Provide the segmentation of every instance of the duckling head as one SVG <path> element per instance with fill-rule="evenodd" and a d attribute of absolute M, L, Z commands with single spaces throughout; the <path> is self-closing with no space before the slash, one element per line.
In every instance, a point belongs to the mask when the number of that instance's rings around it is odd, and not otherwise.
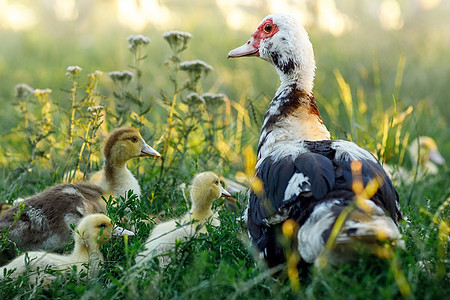
<path fill-rule="evenodd" d="M 222 196 L 227 197 L 231 197 L 230 193 L 223 188 L 220 180 L 218 176 L 212 172 L 204 172 L 195 176 L 191 184 L 190 191 L 190 197 L 192 202 L 192 206 L 193 210 L 199 210 L 201 211 L 210 209 L 213 201 L 221 197 Z"/>
<path fill-rule="evenodd" d="M 437 165 L 444 165 L 445 161 L 444 157 L 440 153 L 436 143 L 431 137 L 425 136 L 421 136 L 417 138 L 410 144 L 409 151 L 411 158 L 413 164 L 419 160 L 419 165 L 427 169 L 432 173 L 437 173 Z"/>
<path fill-rule="evenodd" d="M 145 142 L 140 134 L 136 129 L 130 128 L 119 128 L 112 132 L 108 138 L 105 145 L 104 151 L 104 155 L 107 163 L 112 164 L 122 165 L 132 158 L 137 157 L 154 156 L 159 157 L 161 156 L 156 150 L 151 147 Z"/>
<path fill-rule="evenodd" d="M 134 235 L 134 233 L 128 230 L 118 227 L 113 226 L 109 217 L 103 214 L 90 214 L 82 219 L 76 229 L 76 234 L 75 239 L 79 241 L 91 250 L 98 249 L 99 246 L 109 241 L 112 235 Z"/>
<path fill-rule="evenodd" d="M 80 222 L 76 229 L 76 235 L 75 239 L 81 240 L 89 248 L 96 248 L 110 240 L 113 232 L 113 226 L 111 222 L 110 218 L 105 215 L 101 214 L 92 214 L 83 218 Z"/>

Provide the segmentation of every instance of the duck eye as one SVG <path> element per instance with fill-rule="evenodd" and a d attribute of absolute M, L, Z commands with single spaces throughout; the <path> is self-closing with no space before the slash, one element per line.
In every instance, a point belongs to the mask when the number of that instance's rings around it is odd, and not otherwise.
<path fill-rule="evenodd" d="M 216 179 L 215 184 L 218 185 L 219 183 L 218 179 L 217 181 Z"/>
<path fill-rule="evenodd" d="M 101 228 L 106 228 L 106 224 L 104 223 L 103 223 L 98 226 Z"/>
<path fill-rule="evenodd" d="M 271 32 L 273 28 L 272 24 L 268 23 L 264 26 L 264 30 L 266 33 L 270 33 Z"/>
<path fill-rule="evenodd" d="M 138 138 L 134 136 L 134 137 L 131 138 L 131 140 L 134 144 L 135 143 L 138 141 Z"/>

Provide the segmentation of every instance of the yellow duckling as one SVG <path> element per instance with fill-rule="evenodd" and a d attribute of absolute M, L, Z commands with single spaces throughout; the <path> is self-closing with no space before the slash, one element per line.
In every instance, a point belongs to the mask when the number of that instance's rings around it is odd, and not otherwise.
<path fill-rule="evenodd" d="M 445 160 L 439 151 L 436 143 L 431 137 L 425 136 L 420 136 L 411 143 L 409 148 L 408 148 L 412 164 L 414 165 L 419 161 L 419 174 L 422 173 L 423 175 L 428 174 L 437 174 L 439 165 L 441 166 L 445 164 Z"/>
<path fill-rule="evenodd" d="M 68 255 L 62 255 L 41 251 L 29 252 L 18 257 L 5 266 L 0 269 L 0 278 L 3 278 L 5 269 L 10 270 L 14 270 L 9 277 L 16 278 L 23 274 L 27 274 L 30 278 L 30 282 L 36 282 L 43 278 L 45 284 L 56 278 L 50 274 L 45 274 L 44 270 L 49 266 L 54 270 L 64 271 L 69 270 L 76 266 L 78 272 L 82 271 L 88 274 L 90 278 L 97 275 L 100 265 L 103 261 L 103 256 L 99 249 L 101 245 L 109 241 L 112 235 L 134 235 L 132 232 L 119 227 L 113 228 L 110 218 L 102 214 L 93 214 L 85 217 L 81 220 L 74 233 L 75 246 L 73 252 Z M 35 272 L 38 267 L 40 272 Z"/>
<path fill-rule="evenodd" d="M 445 160 L 439 151 L 436 142 L 431 137 L 425 136 L 421 136 L 412 141 L 408 149 L 408 150 L 413 168 L 413 170 L 408 170 L 402 167 L 394 167 L 391 165 L 385 164 L 383 167 L 389 176 L 396 185 L 403 184 L 409 185 L 413 182 L 416 172 L 417 172 L 416 180 L 418 181 L 429 175 L 433 175 L 437 174 L 439 170 L 438 167 L 445 164 Z M 418 168 L 416 169 L 416 165 L 418 162 Z"/>
<path fill-rule="evenodd" d="M 146 258 L 161 254 L 166 253 L 175 248 L 176 240 L 182 241 L 191 237 L 199 233 L 206 233 L 205 223 L 209 222 L 214 226 L 220 225 L 217 212 L 213 212 L 211 208 L 213 201 L 223 196 L 228 197 L 231 195 L 221 186 L 220 178 L 215 174 L 211 172 L 205 172 L 199 174 L 194 178 L 190 187 L 190 198 L 192 203 L 192 207 L 189 213 L 176 220 L 171 220 L 157 225 L 152 232 L 145 245 L 146 249 L 136 257 L 136 264 Z M 166 257 L 159 257 L 161 266 L 166 265 L 170 260 Z"/>
<path fill-rule="evenodd" d="M 6 211 L 12 207 L 10 204 L 2 202 L 0 202 L 0 216 L 4 214 Z"/>
<path fill-rule="evenodd" d="M 160 157 L 160 154 L 146 143 L 138 131 L 132 128 L 119 128 L 112 132 L 106 142 L 104 149 L 105 163 L 103 169 L 92 176 L 90 182 L 98 186 L 108 194 L 115 196 L 113 197 L 125 196 L 128 191 L 131 190 L 140 197 L 141 193 L 140 187 L 138 182 L 131 172 L 127 169 L 127 162 L 131 159 L 137 157 L 153 156 Z"/>

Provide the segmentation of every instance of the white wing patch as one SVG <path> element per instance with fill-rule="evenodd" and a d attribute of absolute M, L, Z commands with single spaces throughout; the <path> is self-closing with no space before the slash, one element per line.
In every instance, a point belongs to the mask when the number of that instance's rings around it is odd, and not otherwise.
<path fill-rule="evenodd" d="M 75 189 L 74 187 L 68 186 L 66 187 L 60 192 L 70 195 L 83 197 L 81 193 L 80 194 L 79 190 Z"/>
<path fill-rule="evenodd" d="M 354 143 L 349 141 L 337 140 L 332 143 L 331 146 L 332 149 L 336 150 L 335 160 L 369 160 L 375 163 L 378 163 L 374 156 L 368 151 L 360 147 Z"/>
<path fill-rule="evenodd" d="M 285 221 L 289 218 L 290 214 L 290 209 L 286 208 L 284 208 L 279 212 L 275 214 L 264 219 L 263 220 L 264 224 L 269 227 L 273 225 L 281 223 Z"/>
<path fill-rule="evenodd" d="M 310 191 L 311 191 L 309 180 L 309 177 L 304 175 L 303 173 L 295 173 L 291 178 L 285 190 L 284 201 L 291 199 L 294 196 L 298 196 L 301 192 Z M 308 184 L 307 188 L 302 189 L 301 186 L 303 186 L 305 183 Z"/>

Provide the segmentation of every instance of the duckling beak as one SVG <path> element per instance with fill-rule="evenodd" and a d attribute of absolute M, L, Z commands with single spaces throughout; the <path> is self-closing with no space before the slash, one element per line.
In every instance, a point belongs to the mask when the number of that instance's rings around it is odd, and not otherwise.
<path fill-rule="evenodd" d="M 445 164 L 445 160 L 443 156 L 442 156 L 438 150 L 432 150 L 431 152 L 430 150 L 429 157 L 430 161 L 431 161 L 439 165 L 443 165 Z"/>
<path fill-rule="evenodd" d="M 226 197 L 224 198 L 232 202 L 236 202 L 236 200 L 232 197 L 231 196 L 231 195 L 227 190 L 222 187 L 220 187 L 220 197 Z"/>
<path fill-rule="evenodd" d="M 150 156 L 161 157 L 160 153 L 158 152 L 147 144 L 145 142 L 144 145 L 139 156 L 141 157 Z"/>
<path fill-rule="evenodd" d="M 134 232 L 131 231 L 118 226 L 116 226 L 113 231 L 112 235 L 118 236 L 122 236 L 126 235 L 129 236 L 133 236 L 135 235 Z"/>

